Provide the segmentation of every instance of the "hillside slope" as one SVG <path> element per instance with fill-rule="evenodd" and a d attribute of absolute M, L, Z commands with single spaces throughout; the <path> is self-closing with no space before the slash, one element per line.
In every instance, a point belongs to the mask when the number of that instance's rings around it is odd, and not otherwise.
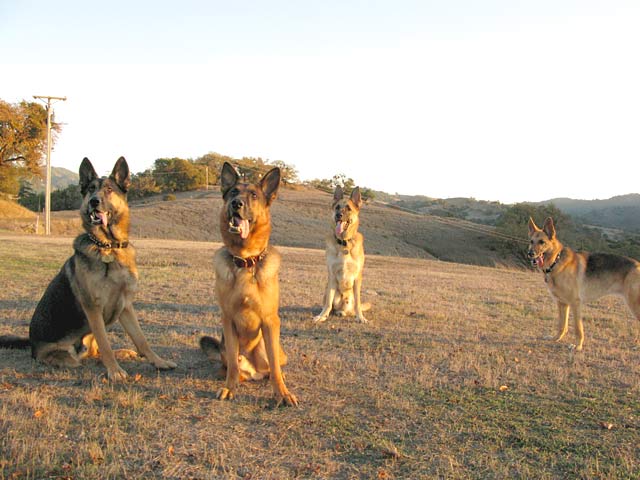
<path fill-rule="evenodd" d="M 360 230 L 364 235 L 366 252 L 374 254 L 414 258 L 435 258 L 447 261 L 491 266 L 516 263 L 510 258 L 503 258 L 493 250 L 495 241 L 492 237 L 453 226 L 432 221 L 429 217 L 405 212 L 380 204 L 370 204 L 362 206 Z M 222 202 L 218 191 L 210 191 L 179 195 L 178 200 L 165 202 L 156 200 L 148 204 L 133 204 L 132 235 L 142 238 L 160 238 L 205 241 L 220 241 L 218 217 Z M 272 240 L 275 245 L 324 249 L 324 238 L 333 231 L 330 223 L 332 196 L 321 191 L 305 190 L 282 190 L 272 209 L 273 228 Z"/>
<path fill-rule="evenodd" d="M 516 265 L 517 261 L 496 251 L 496 240 L 487 234 L 471 231 L 466 228 L 467 223 L 454 219 L 447 219 L 445 223 L 434 217 L 402 211 L 380 203 L 365 204 L 361 211 L 361 231 L 365 237 L 366 253 L 409 258 L 433 258 L 447 261 L 487 266 L 504 265 Z M 150 238 L 201 241 L 220 241 L 218 219 L 222 201 L 218 190 L 179 193 L 175 201 L 163 201 L 161 195 L 139 202 L 131 202 L 131 238 Z M 332 196 L 321 191 L 304 189 L 298 190 L 283 189 L 272 209 L 272 241 L 274 245 L 324 249 L 324 238 L 333 231 L 330 223 Z M 77 211 L 52 212 L 52 234 L 57 235 L 74 235 L 81 229 Z M 25 232 L 34 231 L 35 223 L 35 214 L 32 218 L 15 221 L 10 225 L 0 222 L 0 229 Z"/>

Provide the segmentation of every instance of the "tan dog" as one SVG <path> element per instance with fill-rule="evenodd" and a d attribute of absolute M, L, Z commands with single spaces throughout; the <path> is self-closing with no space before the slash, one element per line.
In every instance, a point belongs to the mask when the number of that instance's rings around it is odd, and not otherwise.
<path fill-rule="evenodd" d="M 338 186 L 335 191 L 331 221 L 331 234 L 326 237 L 326 259 L 328 271 L 328 279 L 324 299 L 324 305 L 322 311 L 314 318 L 315 322 L 324 322 L 332 312 L 339 316 L 355 315 L 357 320 L 362 323 L 368 322 L 363 313 L 369 309 L 370 305 L 361 303 L 361 290 L 365 258 L 364 247 L 364 236 L 358 231 L 359 223 L 359 212 L 362 205 L 362 201 L 359 186 L 353 190 L 349 199 L 345 199 L 342 188 Z"/>
<path fill-rule="evenodd" d="M 554 340 L 559 341 L 567 334 L 570 308 L 573 310 L 575 330 L 578 341 L 576 349 L 581 351 L 584 340 L 581 305 L 609 294 L 622 295 L 635 316 L 640 320 L 640 263 L 633 259 L 613 254 L 599 253 L 575 252 L 561 243 L 557 238 L 553 221 L 550 217 L 545 220 L 543 228 L 538 228 L 532 218 L 529 222 L 529 232 L 530 244 L 528 255 L 533 265 L 543 271 L 548 289 L 558 305 L 558 332 Z"/>
<path fill-rule="evenodd" d="M 109 178 L 99 178 L 90 161 L 84 158 L 79 171 L 81 192 L 83 196 L 80 214 L 85 232 L 76 238 L 73 245 L 74 253 L 51 282 L 37 306 L 31 320 L 28 340 L 15 337 L 0 337 L 0 347 L 31 347 L 33 358 L 53 366 L 78 367 L 82 358 L 100 356 L 111 380 L 122 380 L 128 375 L 119 365 L 107 337 L 106 329 L 118 319 L 138 349 L 157 369 L 171 369 L 176 367 L 175 362 L 164 360 L 151 350 L 140 328 L 132 302 L 137 288 L 138 274 L 135 259 L 135 250 L 129 242 L 129 211 L 126 195 L 130 182 L 130 172 L 126 161 L 122 156 L 116 163 Z"/>
<path fill-rule="evenodd" d="M 243 183 L 232 165 L 225 162 L 221 174 L 221 189 L 224 201 L 220 216 L 220 226 L 224 247 L 217 251 L 214 258 L 216 281 L 216 295 L 221 309 L 223 336 L 220 341 L 211 337 L 202 337 L 200 345 L 210 358 L 214 352 L 220 351 L 222 361 L 227 370 L 225 387 L 218 389 L 217 396 L 220 400 L 233 399 L 240 379 L 259 379 L 269 375 L 277 404 L 298 405 L 298 399 L 286 388 L 281 370 L 288 360 L 280 345 L 279 291 L 278 274 L 281 256 L 269 243 L 271 228 L 269 208 L 276 196 L 280 180 L 280 170 L 275 168 L 266 173 L 258 184 Z"/>

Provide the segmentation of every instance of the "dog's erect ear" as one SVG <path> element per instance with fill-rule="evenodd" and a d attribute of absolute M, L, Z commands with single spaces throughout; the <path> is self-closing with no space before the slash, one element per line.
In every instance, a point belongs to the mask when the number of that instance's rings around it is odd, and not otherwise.
<path fill-rule="evenodd" d="M 344 195 L 344 193 L 342 187 L 339 185 L 337 185 L 334 192 L 334 202 L 336 202 L 342 199 Z"/>
<path fill-rule="evenodd" d="M 362 199 L 359 187 L 355 187 L 352 192 L 350 198 L 354 205 L 355 205 L 359 210 L 362 204 Z"/>
<path fill-rule="evenodd" d="M 267 205 L 270 205 L 275 198 L 280 184 L 280 180 L 281 174 L 280 169 L 276 167 L 267 172 L 260 181 L 259 185 L 266 197 Z"/>
<path fill-rule="evenodd" d="M 547 217 L 544 223 L 543 230 L 547 236 L 551 239 L 555 238 L 556 232 L 553 220 L 551 217 Z"/>
<path fill-rule="evenodd" d="M 85 157 L 82 161 L 80 166 L 79 173 L 79 184 L 81 189 L 81 193 L 84 197 L 90 183 L 98 177 L 89 159 Z"/>
<path fill-rule="evenodd" d="M 225 162 L 223 165 L 220 176 L 221 190 L 223 197 L 226 195 L 227 191 L 237 184 L 240 178 L 235 168 L 229 163 Z"/>
<path fill-rule="evenodd" d="M 110 177 L 118 186 L 125 194 L 128 190 L 131 182 L 130 175 L 130 171 L 126 160 L 124 157 L 120 157 L 115 164 Z"/>
<path fill-rule="evenodd" d="M 535 223 L 532 217 L 529 218 L 528 226 L 529 236 L 533 235 L 535 232 L 540 231 L 540 230 Z"/>

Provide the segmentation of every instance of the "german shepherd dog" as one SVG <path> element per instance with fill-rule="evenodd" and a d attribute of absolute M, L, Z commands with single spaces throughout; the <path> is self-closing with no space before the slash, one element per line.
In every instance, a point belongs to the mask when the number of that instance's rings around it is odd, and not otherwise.
<path fill-rule="evenodd" d="M 331 232 L 326 238 L 326 260 L 328 272 L 328 278 L 322 311 L 314 318 L 315 322 L 324 322 L 332 312 L 339 316 L 355 315 L 357 320 L 362 323 L 368 322 L 363 313 L 369 309 L 370 305 L 361 303 L 361 290 L 365 258 L 364 247 L 364 236 L 358 231 L 359 223 L 359 214 L 362 204 L 362 200 L 359 187 L 354 188 L 349 198 L 345 200 L 343 189 L 339 186 L 335 189 L 331 219 Z"/>
<path fill-rule="evenodd" d="M 530 242 L 528 256 L 534 266 L 542 270 L 548 288 L 558 307 L 558 331 L 554 341 L 559 341 L 567 334 L 570 309 L 573 310 L 575 330 L 578 342 L 575 348 L 581 351 L 584 340 L 584 333 L 581 308 L 582 304 L 592 301 L 609 294 L 614 294 L 623 296 L 632 313 L 640 320 L 640 263 L 631 258 L 612 254 L 600 253 L 576 252 L 565 246 L 558 240 L 553 220 L 549 217 L 545 221 L 542 229 L 538 228 L 531 217 L 528 224 Z"/>
<path fill-rule="evenodd" d="M 271 229 L 270 206 L 276 197 L 280 181 L 280 169 L 274 168 L 266 173 L 257 184 L 244 183 L 233 166 L 225 161 L 221 173 L 221 190 L 224 202 L 220 214 L 220 228 L 224 246 L 215 253 L 214 266 L 216 281 L 216 297 L 221 309 L 223 333 L 221 340 L 206 336 L 201 338 L 200 345 L 211 360 L 219 352 L 223 365 L 226 369 L 226 384 L 217 391 L 217 398 L 221 400 L 234 398 L 239 381 L 246 379 L 259 379 L 269 375 L 278 406 L 283 403 L 292 406 L 299 405 L 296 396 L 289 392 L 284 382 L 281 367 L 286 364 L 287 358 L 280 345 L 279 291 L 278 274 L 281 256 L 269 243 Z"/>
<path fill-rule="evenodd" d="M 130 182 L 130 172 L 126 161 L 122 156 L 116 163 L 110 176 L 99 178 L 89 160 L 84 157 L 79 170 L 81 191 L 83 198 L 80 211 L 84 233 L 80 234 L 73 243 L 74 252 L 51 282 L 37 305 L 31 320 L 28 339 L 9 336 L 0 338 L 0 347 L 31 348 L 33 358 L 56 367 L 78 367 L 82 358 L 100 356 L 111 381 L 124 380 L 128 375 L 119 365 L 107 337 L 106 328 L 118 319 L 140 353 L 159 369 L 171 369 L 176 367 L 175 362 L 164 360 L 151 350 L 140 327 L 132 303 L 138 279 L 134 248 L 129 242 L 129 211 L 126 195 Z"/>

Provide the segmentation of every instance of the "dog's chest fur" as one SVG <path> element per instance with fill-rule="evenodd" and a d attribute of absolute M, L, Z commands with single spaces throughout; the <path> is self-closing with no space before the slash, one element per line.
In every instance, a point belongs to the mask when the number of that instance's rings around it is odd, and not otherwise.
<path fill-rule="evenodd" d="M 351 283 L 359 274 L 363 266 L 362 243 L 361 236 L 356 236 L 345 246 L 338 244 L 333 237 L 327 238 L 327 247 L 326 252 L 328 268 L 333 276 L 340 283 L 346 282 Z"/>
<path fill-rule="evenodd" d="M 214 264 L 216 279 L 216 292 L 218 301 L 223 313 L 233 312 L 233 321 L 237 329 L 242 332 L 258 332 L 262 319 L 266 315 L 277 313 L 278 303 L 278 273 L 280 261 L 280 255 L 275 249 L 271 248 L 261 262 L 253 268 L 246 268 L 235 266 L 225 247 L 216 252 L 214 259 Z"/>
<path fill-rule="evenodd" d="M 82 269 L 76 268 L 76 277 L 86 277 L 78 280 L 75 287 L 86 305 L 97 307 L 102 310 L 104 320 L 107 325 L 115 321 L 126 305 L 132 302 L 137 289 L 137 270 L 135 266 L 135 254 L 132 247 L 128 247 L 129 251 L 114 253 L 115 259 L 108 263 L 100 261 L 90 262 L 88 271 L 97 270 L 98 275 L 92 274 L 84 274 Z M 87 253 L 101 258 L 100 252 L 96 251 Z M 78 256 L 75 261 L 83 261 L 82 256 Z"/>

